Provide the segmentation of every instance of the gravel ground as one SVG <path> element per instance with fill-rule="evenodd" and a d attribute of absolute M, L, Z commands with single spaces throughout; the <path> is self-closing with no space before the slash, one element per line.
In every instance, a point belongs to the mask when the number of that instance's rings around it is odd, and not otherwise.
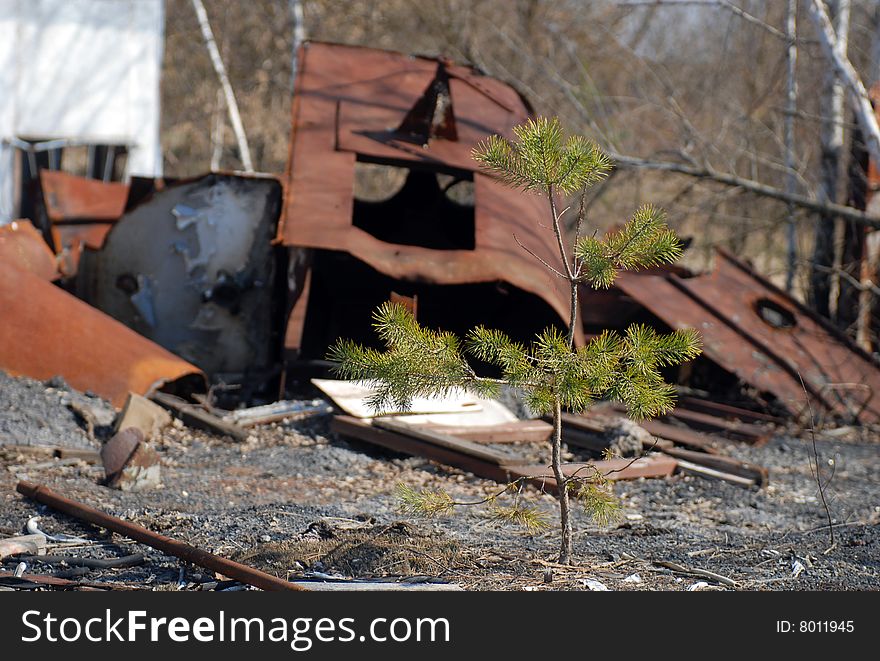
<path fill-rule="evenodd" d="M 416 458 L 394 455 L 331 435 L 328 418 L 260 427 L 245 445 L 174 425 L 154 446 L 162 458 L 162 488 L 144 493 L 126 493 L 101 486 L 102 468 L 82 462 L 52 461 L 0 446 L 0 535 L 17 534 L 31 516 L 41 516 L 40 526 L 47 532 L 79 535 L 93 541 L 75 547 L 51 549 L 50 553 L 102 558 L 143 552 L 147 562 L 129 569 L 91 571 L 85 578 L 91 582 L 113 581 L 150 589 L 204 589 L 216 587 L 218 578 L 151 549 L 78 522 L 24 499 L 14 491 L 18 479 L 40 482 L 62 494 L 186 542 L 289 578 L 327 573 L 366 578 L 427 576 L 461 584 L 466 589 L 532 590 L 587 589 L 596 580 L 611 590 L 737 589 L 756 590 L 880 590 L 880 437 L 864 430 L 840 429 L 817 435 L 816 443 L 826 476 L 835 469 L 827 494 L 835 525 L 835 544 L 831 550 L 826 517 L 810 467 L 811 440 L 782 432 L 762 448 L 724 441 L 724 452 L 770 468 L 770 485 L 762 491 L 688 475 L 618 483 L 614 488 L 622 504 L 622 520 L 603 529 L 578 512 L 575 521 L 575 566 L 555 566 L 557 538 L 553 527 L 536 535 L 495 521 L 483 507 L 462 508 L 454 515 L 432 521 L 400 515 L 393 489 L 399 481 L 416 488 L 443 488 L 457 500 L 476 500 L 498 489 L 497 484 Z M 0 376 L 0 444 L 25 442 L 97 447 L 103 432 L 88 435 L 84 416 L 73 413 L 64 399 L 79 397 L 62 386 Z M 525 496 L 555 522 L 556 500 L 529 488 Z M 35 563 L 28 571 L 51 574 L 68 568 Z M 7 560 L 3 569 L 12 570 L 17 563 Z M 93 397 L 85 401 L 101 409 Z"/>

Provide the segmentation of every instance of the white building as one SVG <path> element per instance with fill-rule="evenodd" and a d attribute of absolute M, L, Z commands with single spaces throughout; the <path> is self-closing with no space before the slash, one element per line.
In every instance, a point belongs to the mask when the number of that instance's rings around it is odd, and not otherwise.
<path fill-rule="evenodd" d="M 17 199 L 22 177 L 30 174 L 37 153 L 45 154 L 52 145 L 77 145 L 79 149 L 87 148 L 90 162 L 96 154 L 126 153 L 123 178 L 133 175 L 158 176 L 163 172 L 160 142 L 160 82 L 164 37 L 164 0 L 0 0 L 0 225 L 18 215 Z M 55 150 L 51 157 L 54 167 L 63 155 Z M 63 142 L 39 145 L 34 152 L 33 144 L 59 140 Z M 110 158 L 107 170 L 113 169 Z"/>

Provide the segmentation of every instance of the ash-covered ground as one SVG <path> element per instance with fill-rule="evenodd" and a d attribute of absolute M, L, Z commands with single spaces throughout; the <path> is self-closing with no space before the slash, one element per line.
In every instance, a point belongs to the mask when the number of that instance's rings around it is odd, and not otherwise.
<path fill-rule="evenodd" d="M 77 578 L 92 583 L 110 582 L 151 589 L 207 589 L 225 585 L 218 577 L 137 543 L 81 523 L 23 498 L 14 490 L 18 480 L 29 480 L 155 531 L 285 577 L 333 574 L 363 578 L 431 577 L 457 583 L 469 590 L 586 590 L 595 580 L 612 590 L 744 589 L 749 590 L 877 590 L 880 580 L 880 437 L 864 429 L 835 429 L 817 433 L 816 444 L 825 477 L 833 476 L 825 491 L 834 521 L 834 546 L 830 548 L 828 524 L 810 462 L 813 450 L 809 433 L 800 437 L 781 432 L 763 448 L 725 441 L 721 451 L 770 469 L 770 485 L 761 491 L 689 475 L 616 483 L 615 490 L 623 507 L 620 521 L 602 528 L 578 512 L 575 524 L 575 567 L 556 566 L 557 532 L 553 527 L 535 534 L 495 521 L 485 507 L 463 507 L 454 515 L 430 521 L 400 515 L 394 485 L 445 489 L 459 501 L 478 500 L 498 490 L 498 484 L 416 458 L 391 454 L 333 436 L 327 417 L 256 428 L 249 442 L 241 444 L 175 424 L 153 445 L 162 457 L 162 488 L 131 494 L 102 486 L 103 468 L 73 459 L 58 460 L 13 449 L 11 445 L 54 445 L 98 448 L 109 427 L 105 404 L 55 381 L 46 384 L 0 376 L 0 536 L 21 533 L 28 519 L 39 514 L 44 532 L 78 535 L 90 543 L 49 549 L 53 555 L 105 558 L 143 552 L 144 564 L 126 569 L 94 570 Z M 523 495 L 556 522 L 556 500 L 529 487 Z M 52 575 L 70 568 L 36 562 L 27 571 Z M 8 558 L 1 569 L 11 571 L 18 562 Z"/>

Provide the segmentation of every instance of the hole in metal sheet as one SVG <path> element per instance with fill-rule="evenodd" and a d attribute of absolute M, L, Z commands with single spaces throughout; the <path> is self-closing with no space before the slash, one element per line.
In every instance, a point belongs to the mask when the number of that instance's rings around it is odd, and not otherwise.
<path fill-rule="evenodd" d="M 755 310 L 758 315 L 765 323 L 774 328 L 779 329 L 789 329 L 794 328 L 797 324 L 797 320 L 795 314 L 790 310 L 770 299 L 766 298 L 760 298 L 754 303 Z"/>
<path fill-rule="evenodd" d="M 355 195 L 352 224 L 378 239 L 391 244 L 416 246 L 438 250 L 475 250 L 475 227 L 473 183 L 472 175 L 465 173 L 456 175 L 438 174 L 429 170 L 420 170 L 356 162 L 355 167 Z"/>
<path fill-rule="evenodd" d="M 123 273 L 118 276 L 116 280 L 116 287 L 128 295 L 133 295 L 140 289 L 137 278 L 132 273 Z"/>

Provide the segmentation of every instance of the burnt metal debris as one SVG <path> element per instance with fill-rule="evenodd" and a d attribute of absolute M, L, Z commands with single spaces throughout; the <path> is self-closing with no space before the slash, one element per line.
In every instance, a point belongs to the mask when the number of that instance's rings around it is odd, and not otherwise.
<path fill-rule="evenodd" d="M 711 273 L 692 277 L 683 277 L 674 273 L 650 275 L 623 274 L 615 285 L 620 292 L 643 307 L 671 328 L 697 327 L 703 337 L 705 357 L 760 393 L 790 416 L 803 416 L 807 410 L 807 393 L 819 413 L 846 421 L 872 423 L 880 420 L 880 372 L 874 359 L 838 330 L 724 250 L 716 250 L 715 268 Z"/>
<path fill-rule="evenodd" d="M 44 380 L 60 375 L 76 389 L 97 393 L 118 407 L 123 405 L 129 392 L 146 394 L 163 387 L 185 390 L 204 390 L 204 376 L 198 368 L 147 339 L 98 310 L 44 279 L 5 260 L 0 260 L 0 313 L 3 319 L 0 325 L 0 367 L 9 373 Z"/>
<path fill-rule="evenodd" d="M 263 377 L 277 367 L 277 342 L 274 330 L 279 298 L 276 287 L 277 267 L 276 250 L 272 244 L 281 202 L 281 185 L 274 177 L 216 174 L 175 182 L 145 199 L 113 224 L 100 250 L 85 249 L 77 281 L 77 293 L 87 302 L 205 371 L 210 377 L 240 383 L 249 376 Z"/>
<path fill-rule="evenodd" d="M 568 296 L 539 263 L 516 244 L 513 236 L 542 258 L 554 259 L 553 238 L 537 224 L 544 211 L 538 198 L 514 192 L 476 169 L 470 150 L 490 134 L 510 134 L 513 126 L 532 116 L 531 108 L 514 88 L 471 69 L 441 60 L 365 48 L 313 42 L 302 47 L 295 91 L 285 207 L 277 238 L 291 249 L 292 305 L 284 343 L 289 355 L 312 359 L 323 358 L 326 347 L 339 335 L 370 342 L 369 313 L 393 292 L 418 299 L 420 320 L 456 331 L 484 322 L 502 326 L 524 340 L 550 323 L 560 324 L 567 314 Z"/>
<path fill-rule="evenodd" d="M 219 172 L 181 180 L 134 178 L 129 184 L 95 181 L 56 171 L 41 171 L 34 222 L 22 220 L 0 227 L 0 370 L 43 380 L 60 375 L 74 388 L 94 392 L 121 409 L 100 452 L 108 486 L 135 492 L 160 486 L 160 439 L 170 425 L 187 425 L 244 443 L 254 440 L 252 427 L 334 412 L 326 400 L 283 400 L 285 378 L 300 368 L 320 368 L 328 346 L 340 336 L 372 343 L 371 310 L 388 299 L 402 302 L 423 324 L 459 333 L 480 323 L 504 329 L 525 342 L 547 325 L 566 323 L 569 295 L 535 258 L 555 260 L 555 238 L 538 224 L 545 214 L 539 198 L 510 190 L 476 168 L 470 150 L 490 134 L 506 134 L 534 113 L 526 100 L 511 86 L 445 59 L 415 57 L 373 49 L 312 42 L 301 47 L 293 104 L 289 163 L 284 177 Z M 609 291 L 583 291 L 579 345 L 601 330 L 643 321 L 673 329 L 695 327 L 704 339 L 705 355 L 668 377 L 682 388 L 676 410 L 662 419 L 633 424 L 619 407 L 600 403 L 584 414 L 563 416 L 563 439 L 573 459 L 566 471 L 596 470 L 612 479 L 666 477 L 681 471 L 754 489 L 768 485 L 768 470 L 722 453 L 726 443 L 765 444 L 781 424 L 809 421 L 807 400 L 824 422 L 880 423 L 880 372 L 876 358 L 731 254 L 718 249 L 713 271 L 700 275 L 678 266 L 622 275 Z M 541 453 L 553 428 L 545 421 L 487 411 L 481 420 L 463 415 L 461 401 L 407 416 L 358 417 L 360 395 L 347 396 L 336 381 L 337 405 L 349 415 L 334 415 L 330 429 L 341 435 L 464 470 L 503 483 L 519 479 L 551 492 L 556 487 Z M 24 496 L 263 589 L 298 589 L 295 585 L 145 530 L 26 482 L 17 487 Z M 42 449 L 63 461 L 99 461 L 96 450 Z M 88 585 L 30 574 L 15 585 L 69 587 Z M 236 409 L 219 404 L 215 393 L 231 385 Z M 608 459 L 606 453 L 622 449 L 635 456 Z"/>

